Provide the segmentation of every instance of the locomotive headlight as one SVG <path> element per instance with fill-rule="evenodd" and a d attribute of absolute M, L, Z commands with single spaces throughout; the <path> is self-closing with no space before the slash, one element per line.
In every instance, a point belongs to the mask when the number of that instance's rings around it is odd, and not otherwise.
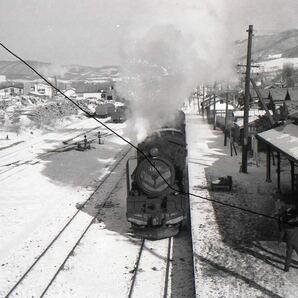
<path fill-rule="evenodd" d="M 159 155 L 159 149 L 156 147 L 152 147 L 154 148 L 151 148 L 149 152 L 152 157 L 155 157 Z"/>

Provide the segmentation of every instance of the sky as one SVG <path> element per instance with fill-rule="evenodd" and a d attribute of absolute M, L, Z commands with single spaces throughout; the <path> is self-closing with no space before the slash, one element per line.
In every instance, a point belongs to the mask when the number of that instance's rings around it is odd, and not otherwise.
<path fill-rule="evenodd" d="M 223 39 L 227 44 L 236 39 L 244 39 L 247 35 L 246 30 L 249 24 L 253 24 L 257 34 L 266 34 L 291 28 L 298 28 L 298 20 L 296 14 L 298 10 L 298 0 L 279 1 L 275 0 L 185 0 L 70 0 L 1 0 L 0 21 L 0 41 L 13 51 L 25 59 L 64 64 L 77 64 L 95 66 L 121 64 L 127 50 L 131 45 L 153 27 L 162 24 L 172 24 L 203 44 L 217 45 L 213 41 L 217 39 Z M 8 60 L 13 59 L 2 50 L 0 50 L 0 60 Z"/>

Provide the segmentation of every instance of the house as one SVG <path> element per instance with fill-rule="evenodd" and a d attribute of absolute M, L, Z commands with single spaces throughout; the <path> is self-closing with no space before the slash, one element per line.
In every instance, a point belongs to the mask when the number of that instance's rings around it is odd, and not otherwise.
<path fill-rule="evenodd" d="M 76 90 L 76 94 L 78 99 L 82 99 L 93 98 L 101 99 L 103 96 L 103 90 L 101 90 L 99 86 L 95 84 L 84 84 L 83 86 L 79 86 Z"/>
<path fill-rule="evenodd" d="M 79 86 L 76 91 L 77 97 L 79 99 L 95 98 L 99 99 L 108 100 L 112 100 L 116 99 L 117 96 L 116 91 L 112 85 L 110 85 L 107 89 L 103 89 L 97 84 L 86 84 L 83 86 Z"/>
<path fill-rule="evenodd" d="M 45 83 L 36 81 L 38 82 L 31 82 L 25 83 L 25 90 L 24 94 L 27 95 L 31 95 L 42 98 L 52 98 L 53 96 L 53 88 L 49 85 Z"/>
<path fill-rule="evenodd" d="M 270 100 L 269 97 L 269 90 L 267 89 L 259 88 L 259 91 L 261 95 L 264 102 L 268 105 Z M 253 102 L 258 102 L 258 105 L 260 109 L 263 109 L 263 107 L 255 90 L 251 88 L 250 93 L 252 101 Z"/>
<path fill-rule="evenodd" d="M 251 137 L 256 135 L 259 132 L 269 129 L 271 126 L 265 111 L 256 109 L 251 109 L 250 111 L 249 109 L 248 126 L 248 148 L 252 147 L 251 146 Z M 244 112 L 243 110 L 233 111 L 234 128 L 233 126 L 233 135 L 234 141 L 240 145 L 242 144 L 243 139 L 244 117 Z M 273 114 L 271 110 L 269 114 Z"/>
<path fill-rule="evenodd" d="M 6 98 L 11 96 L 15 96 L 22 95 L 24 90 L 24 85 L 21 83 L 14 82 L 10 82 L 6 81 L 7 82 L 0 83 L 0 98 Z"/>
<path fill-rule="evenodd" d="M 287 95 L 288 90 L 286 89 L 288 88 L 271 88 L 273 89 L 269 89 L 269 101 L 268 108 L 273 111 L 274 115 L 278 108 L 279 108 L 283 105 Z"/>
<path fill-rule="evenodd" d="M 298 112 L 298 88 L 288 88 L 288 91 L 287 96 L 285 100 L 285 102 L 287 109 L 288 115 L 290 115 L 294 113 Z"/>
<path fill-rule="evenodd" d="M 69 88 L 67 89 L 62 91 L 63 94 L 68 97 L 76 97 L 76 92 L 75 88 Z"/>
<path fill-rule="evenodd" d="M 266 112 L 265 110 L 254 109 L 250 109 L 249 112 L 249 117 L 255 117 L 256 119 L 261 116 L 263 116 L 267 113 Z M 233 121 L 236 122 L 241 119 L 243 120 L 244 116 L 244 111 L 242 110 L 236 110 L 232 112 L 233 117 Z M 269 112 L 272 114 L 272 111 Z"/>
<path fill-rule="evenodd" d="M 280 107 L 276 110 L 276 113 L 279 117 L 279 119 L 284 120 L 288 119 L 290 115 L 298 111 L 298 88 L 287 88 L 287 92 L 282 106 L 278 106 Z"/>
<path fill-rule="evenodd" d="M 215 114 L 215 126 L 222 128 L 220 129 L 224 129 L 225 125 L 226 109 L 227 107 L 228 111 L 227 116 L 227 120 L 228 122 L 232 121 L 232 114 L 234 110 L 234 106 L 230 104 L 226 107 L 226 103 L 220 98 L 216 101 L 215 106 L 215 113 L 214 112 L 214 103 L 209 105 L 208 109 L 209 113 L 209 119 L 212 120 L 213 120 Z"/>

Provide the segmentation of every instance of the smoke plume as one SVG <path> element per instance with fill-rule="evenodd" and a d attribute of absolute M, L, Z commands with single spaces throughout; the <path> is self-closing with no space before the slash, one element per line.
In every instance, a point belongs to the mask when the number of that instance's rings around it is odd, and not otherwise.
<path fill-rule="evenodd" d="M 66 74 L 68 70 L 66 66 L 61 65 L 57 64 L 50 64 L 46 65 L 40 66 L 38 68 L 38 71 L 44 75 L 46 77 L 52 77 L 57 76 L 61 78 L 63 78 L 65 74 Z"/>
<path fill-rule="evenodd" d="M 166 122 L 172 119 L 173 115 L 182 105 L 185 100 L 199 84 L 227 78 L 231 71 L 231 60 L 229 56 L 229 41 L 221 20 L 217 13 L 218 7 L 207 5 L 198 8 L 195 1 L 187 1 L 187 6 L 174 4 L 174 9 L 169 1 L 155 2 L 159 9 L 158 15 L 154 17 L 154 24 L 133 24 L 130 34 L 124 40 L 121 46 L 123 61 L 121 66 L 123 82 L 117 86 L 119 91 L 130 103 L 132 114 L 130 126 L 132 134 L 139 142 L 151 131 L 162 126 Z M 166 9 L 160 3 L 169 3 Z"/>

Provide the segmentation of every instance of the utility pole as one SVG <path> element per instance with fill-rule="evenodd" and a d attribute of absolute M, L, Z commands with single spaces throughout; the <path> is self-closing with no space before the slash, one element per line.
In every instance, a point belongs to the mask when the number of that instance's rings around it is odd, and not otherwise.
<path fill-rule="evenodd" d="M 202 101 L 200 102 L 201 101 L 198 101 L 199 111 L 199 113 L 203 112 L 201 110 L 202 105 L 201 107 L 201 102 L 202 102 L 204 102 L 205 98 L 205 88 L 203 84 L 202 89 Z"/>
<path fill-rule="evenodd" d="M 214 92 L 213 110 L 213 130 L 216 130 L 216 96 Z"/>
<path fill-rule="evenodd" d="M 200 88 L 200 87 L 199 85 L 196 89 L 196 96 L 198 108 L 198 114 L 200 114 L 200 103 L 199 94 L 200 90 L 199 92 Z"/>
<path fill-rule="evenodd" d="M 227 144 L 227 127 L 228 111 L 228 107 L 229 91 L 229 85 L 227 84 L 226 102 L 225 115 L 225 122 L 224 137 L 224 146 L 228 145 Z"/>
<path fill-rule="evenodd" d="M 201 112 L 204 119 L 204 106 L 205 102 L 204 104 L 205 98 L 205 87 L 203 84 L 203 96 L 201 106 Z"/>
<path fill-rule="evenodd" d="M 213 130 L 216 130 L 216 95 L 217 87 L 217 83 L 215 80 L 213 87 L 213 93 L 214 91 L 213 100 Z"/>
<path fill-rule="evenodd" d="M 247 30 L 248 34 L 247 58 L 246 68 L 245 89 L 244 111 L 243 128 L 243 134 L 242 155 L 242 163 L 241 170 L 243 173 L 247 173 L 247 169 L 248 149 L 248 124 L 249 110 L 250 88 L 250 83 L 251 61 L 251 53 L 252 41 L 253 29 L 253 25 L 249 25 L 249 29 Z"/>

